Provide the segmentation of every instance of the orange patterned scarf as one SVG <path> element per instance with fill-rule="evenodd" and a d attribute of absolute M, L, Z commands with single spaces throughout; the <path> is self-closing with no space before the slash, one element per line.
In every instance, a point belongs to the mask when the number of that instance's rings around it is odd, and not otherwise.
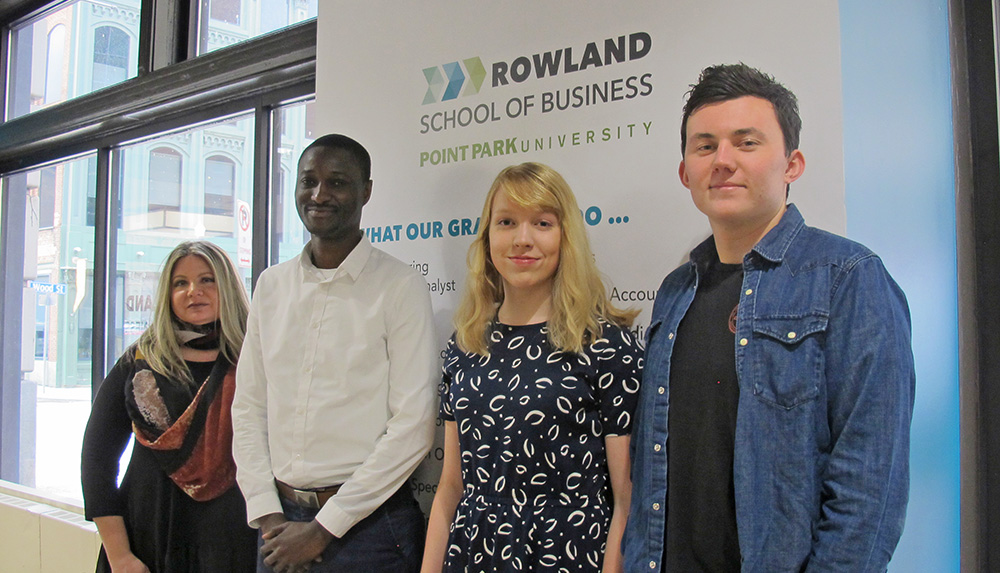
<path fill-rule="evenodd" d="M 202 383 L 190 403 L 176 420 L 171 420 L 159 389 L 165 384 L 175 384 L 151 368 L 137 351 L 134 374 L 126 384 L 126 403 L 138 443 L 152 450 L 165 473 L 189 496 L 198 501 L 212 500 L 227 491 L 235 482 L 235 464 L 232 457 L 232 445 L 233 431 L 230 411 L 235 387 L 235 367 L 220 355 L 207 379 Z"/>

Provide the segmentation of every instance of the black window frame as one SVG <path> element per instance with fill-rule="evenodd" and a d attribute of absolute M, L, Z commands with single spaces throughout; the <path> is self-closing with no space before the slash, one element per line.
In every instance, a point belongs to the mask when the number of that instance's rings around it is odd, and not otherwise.
<path fill-rule="evenodd" d="M 249 111 L 253 112 L 255 138 L 253 188 L 253 285 L 269 261 L 267 246 L 271 140 L 271 111 L 288 102 L 312 96 L 315 92 L 316 23 L 313 19 L 194 58 L 190 40 L 198 15 L 198 3 L 187 0 L 141 0 L 138 77 L 10 120 L 0 116 L 0 178 L 17 178 L 41 166 L 96 151 L 97 188 L 94 195 L 95 258 L 94 262 L 93 331 L 91 338 L 93 395 L 116 357 L 109 345 L 108 327 L 113 323 L 114 304 L 108 304 L 109 281 L 115 279 L 117 233 L 121 216 L 118 200 L 118 155 L 111 151 L 122 144 Z M 0 213 L 0 448 L 0 479 L 19 482 L 20 362 L 21 312 L 25 195 L 3 192 Z M 40 2 L 36 0 L 9 0 L 0 7 L 0 87 L 7 92 L 10 28 L 57 8 L 62 2 Z"/>

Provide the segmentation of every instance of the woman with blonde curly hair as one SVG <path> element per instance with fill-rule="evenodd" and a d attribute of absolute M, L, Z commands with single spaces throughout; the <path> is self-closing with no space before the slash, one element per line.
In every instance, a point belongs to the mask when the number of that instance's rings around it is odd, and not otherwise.
<path fill-rule="evenodd" d="M 430 518 L 423 571 L 501 571 L 512 570 L 621 571 L 620 543 L 630 502 L 629 436 L 641 372 L 641 348 L 628 329 L 636 313 L 617 309 L 610 303 L 590 249 L 581 212 L 567 183 L 555 170 L 539 163 L 526 163 L 501 170 L 487 195 L 478 236 L 470 248 L 465 292 L 455 317 L 456 331 L 448 345 L 441 388 L 441 416 L 445 423 L 445 459 Z"/>
<path fill-rule="evenodd" d="M 256 534 L 247 526 L 244 499 L 235 484 L 230 410 L 235 386 L 235 370 L 246 329 L 248 299 L 238 272 L 224 250 L 206 241 L 180 243 L 168 256 L 159 279 L 152 322 L 136 343 L 127 349 L 99 388 L 84 437 L 82 457 L 82 478 L 86 518 L 95 521 L 103 542 L 97 572 L 228 571 L 254 571 L 256 566 Z M 129 465 L 119 487 L 117 481 L 119 459 L 131 435 L 136 437 Z"/>

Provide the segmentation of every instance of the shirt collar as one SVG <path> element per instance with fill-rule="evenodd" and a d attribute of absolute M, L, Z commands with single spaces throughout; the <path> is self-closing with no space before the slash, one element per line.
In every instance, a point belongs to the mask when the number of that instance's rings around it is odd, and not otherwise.
<path fill-rule="evenodd" d="M 753 250 L 766 260 L 777 263 L 782 261 L 792 241 L 804 225 L 804 219 L 794 204 L 789 204 L 780 221 L 754 246 Z"/>
<path fill-rule="evenodd" d="M 804 219 L 794 204 L 788 204 L 785 212 L 777 224 L 753 247 L 752 251 L 768 261 L 777 263 L 782 261 L 792 241 L 804 225 Z M 718 259 L 714 236 L 710 236 L 693 250 L 690 255 L 692 262 L 698 267 L 699 273 L 703 273 L 712 261 Z"/>
<path fill-rule="evenodd" d="M 346 274 L 356 281 L 366 265 L 374 249 L 366 235 L 363 234 L 359 242 L 337 268 L 333 278 L 338 278 Z M 300 265 L 307 276 L 322 279 L 318 269 L 313 263 L 311 256 L 311 242 L 307 242 L 303 248 L 300 257 Z"/>

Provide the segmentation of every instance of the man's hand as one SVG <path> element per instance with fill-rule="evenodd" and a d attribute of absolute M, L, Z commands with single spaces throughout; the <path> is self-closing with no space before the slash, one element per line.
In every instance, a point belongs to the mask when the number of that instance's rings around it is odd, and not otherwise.
<path fill-rule="evenodd" d="M 262 535 L 265 535 L 278 525 L 287 522 L 287 519 L 283 513 L 272 513 L 264 516 L 259 519 L 259 527 Z"/>
<path fill-rule="evenodd" d="M 318 561 L 323 551 L 334 537 L 314 520 L 309 522 L 294 522 L 286 521 L 275 526 L 262 534 L 263 544 L 260 551 L 264 557 L 264 563 L 279 573 L 287 573 L 304 570 L 311 562 Z"/>

